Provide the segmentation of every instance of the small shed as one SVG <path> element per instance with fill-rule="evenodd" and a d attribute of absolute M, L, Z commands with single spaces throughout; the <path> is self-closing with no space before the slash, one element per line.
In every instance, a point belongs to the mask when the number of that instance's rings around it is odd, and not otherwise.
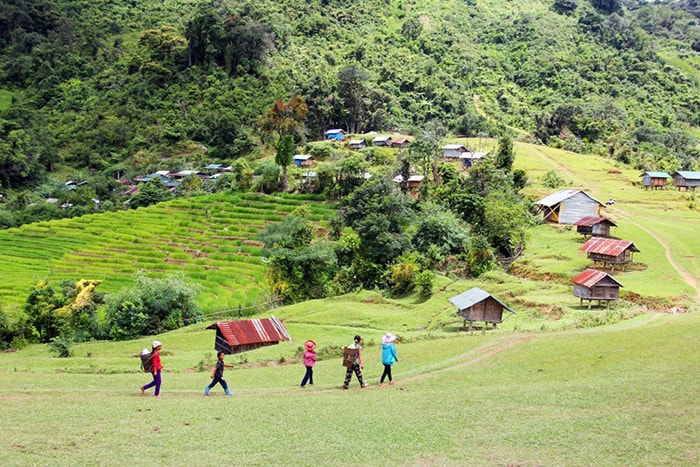
<path fill-rule="evenodd" d="M 364 139 L 353 139 L 355 140 L 351 140 L 348 144 L 350 149 L 362 149 L 366 147 L 366 143 Z"/>
<path fill-rule="evenodd" d="M 651 188 L 654 189 L 663 188 L 667 185 L 667 180 L 673 178 L 665 172 L 646 171 L 639 176 L 643 177 L 642 183 L 645 189 Z"/>
<path fill-rule="evenodd" d="M 448 144 L 442 147 L 443 153 L 443 158 L 448 160 L 453 159 L 459 159 L 461 154 L 469 151 L 464 145 L 460 144 Z"/>
<path fill-rule="evenodd" d="M 385 146 L 387 147 L 391 145 L 391 137 L 389 136 L 377 136 L 372 141 L 374 145 L 380 147 Z"/>
<path fill-rule="evenodd" d="M 641 252 L 631 241 L 599 237 L 591 237 L 579 250 L 586 252 L 589 259 L 593 260 L 594 268 L 596 267 L 598 262 L 602 263 L 604 268 L 609 267 L 614 270 L 615 265 L 624 265 L 632 262 L 632 256 L 633 252 Z"/>
<path fill-rule="evenodd" d="M 700 172 L 686 171 L 678 171 L 673 174 L 674 184 L 677 187 L 679 191 L 683 188 L 687 191 L 690 189 L 695 192 L 696 187 L 700 186 Z"/>
<path fill-rule="evenodd" d="M 482 321 L 486 323 L 491 323 L 495 329 L 498 322 L 501 323 L 504 309 L 515 315 L 515 311 L 499 300 L 487 292 L 477 287 L 475 287 L 447 300 L 458 309 L 456 314 L 464 319 L 464 328 L 469 321 L 468 328 L 471 332 L 474 321 Z"/>
<path fill-rule="evenodd" d="M 459 157 L 464 167 L 470 167 L 487 156 L 489 152 L 478 152 L 469 151 L 462 153 Z"/>
<path fill-rule="evenodd" d="M 591 300 L 598 300 L 598 306 L 601 306 L 601 301 L 605 301 L 608 308 L 610 301 L 616 301 L 619 297 L 619 288 L 623 286 L 609 274 L 605 272 L 592 269 L 587 269 L 572 279 L 574 286 L 574 295 L 580 298 L 580 304 L 582 307 L 584 299 L 588 300 L 588 309 L 591 309 Z"/>
<path fill-rule="evenodd" d="M 275 345 L 282 341 L 290 341 L 292 340 L 284 324 L 274 316 L 270 318 L 216 322 L 205 329 L 216 329 L 215 346 L 215 350 L 223 352 L 228 355 L 233 354 L 240 353 L 261 347 Z"/>
<path fill-rule="evenodd" d="M 618 227 L 615 223 L 604 217 L 598 216 L 586 216 L 573 223 L 577 228 L 577 232 L 584 236 L 610 237 L 610 226 Z"/>
<path fill-rule="evenodd" d="M 314 161 L 313 156 L 309 155 L 299 154 L 297 154 L 293 156 L 293 158 L 294 164 L 299 167 L 311 167 L 314 165 Z"/>
<path fill-rule="evenodd" d="M 601 208 L 605 208 L 604 204 L 581 190 L 562 190 L 539 200 L 535 202 L 538 212 L 542 214 L 543 222 L 547 222 L 563 224 L 572 224 L 584 217 L 589 216 L 601 216 Z"/>
<path fill-rule="evenodd" d="M 324 133 L 326 140 L 341 141 L 345 138 L 345 131 L 341 129 L 329 129 Z"/>
<path fill-rule="evenodd" d="M 404 148 L 408 146 L 409 142 L 407 138 L 399 137 L 395 138 L 390 139 L 390 147 L 395 148 Z"/>

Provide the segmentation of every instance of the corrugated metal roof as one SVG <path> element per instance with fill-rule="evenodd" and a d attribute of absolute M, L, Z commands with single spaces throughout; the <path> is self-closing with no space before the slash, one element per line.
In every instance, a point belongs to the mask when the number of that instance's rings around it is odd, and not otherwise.
<path fill-rule="evenodd" d="M 231 346 L 246 345 L 267 342 L 277 342 L 285 340 L 292 340 L 283 323 L 275 316 L 270 318 L 231 321 L 223 322 L 218 322 L 211 325 L 206 329 L 219 329 L 225 338 Z"/>
<path fill-rule="evenodd" d="M 468 308 L 490 297 L 491 297 L 499 303 L 506 309 L 515 315 L 515 311 L 499 300 L 487 292 L 477 287 L 475 287 L 454 297 L 448 299 L 448 301 L 457 307 L 460 311 Z"/>
<path fill-rule="evenodd" d="M 647 171 L 640 175 L 641 176 L 648 176 L 652 178 L 672 178 L 668 173 L 664 172 L 651 171 Z"/>
<path fill-rule="evenodd" d="M 602 280 L 607 277 L 616 283 L 621 287 L 624 287 L 609 274 L 605 272 L 591 269 L 587 269 L 575 277 L 570 280 L 577 284 L 590 288 L 594 286 Z"/>
<path fill-rule="evenodd" d="M 589 227 L 601 223 L 606 222 L 613 226 L 618 226 L 608 219 L 604 217 L 598 216 L 587 216 L 580 219 L 573 224 L 579 226 L 585 226 Z"/>
<path fill-rule="evenodd" d="M 677 174 L 681 176 L 683 178 L 687 180 L 700 180 L 700 172 L 690 171 L 678 171 L 673 175 Z"/>
<path fill-rule="evenodd" d="M 467 151 L 467 149 L 464 145 L 460 144 L 448 144 L 442 147 L 443 150 L 456 150 L 461 149 L 465 151 Z"/>
<path fill-rule="evenodd" d="M 588 253 L 592 253 L 601 254 L 609 256 L 618 256 L 626 250 L 629 249 L 636 252 L 640 251 L 631 241 L 614 239 L 599 237 L 591 237 L 584 245 L 580 247 L 579 251 L 584 251 Z"/>
<path fill-rule="evenodd" d="M 554 206 L 558 204 L 564 200 L 569 198 L 580 192 L 589 198 L 601 205 L 604 206 L 604 204 L 581 190 L 562 190 L 543 198 L 535 203 L 535 205 L 540 205 L 549 207 Z"/>

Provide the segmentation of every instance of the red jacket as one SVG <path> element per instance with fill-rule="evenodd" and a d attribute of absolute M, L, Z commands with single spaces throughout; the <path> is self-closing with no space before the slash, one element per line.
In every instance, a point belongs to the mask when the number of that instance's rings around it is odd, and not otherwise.
<path fill-rule="evenodd" d="M 163 369 L 163 368 L 158 350 L 154 350 L 153 352 L 152 361 L 152 367 L 151 371 L 154 373 Z"/>

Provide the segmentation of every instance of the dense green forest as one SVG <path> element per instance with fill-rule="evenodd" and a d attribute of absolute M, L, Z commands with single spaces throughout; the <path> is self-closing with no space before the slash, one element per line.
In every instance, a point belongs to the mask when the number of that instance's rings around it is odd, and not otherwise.
<path fill-rule="evenodd" d="M 695 169 L 698 155 L 695 137 L 700 121 L 700 27 L 700 7 L 696 1 L 568 0 L 343 1 L 339 0 L 167 1 L 7 0 L 0 9 L 0 184 L 6 189 L 37 187 L 59 165 L 111 174 L 140 173 L 167 165 L 180 168 L 194 157 L 222 162 L 261 156 L 261 118 L 274 102 L 299 94 L 309 109 L 295 140 L 319 139 L 325 129 L 339 127 L 351 133 L 397 130 L 418 132 L 428 121 L 439 121 L 451 135 L 499 134 L 508 130 L 518 137 L 584 153 L 601 153 L 646 169 Z"/>

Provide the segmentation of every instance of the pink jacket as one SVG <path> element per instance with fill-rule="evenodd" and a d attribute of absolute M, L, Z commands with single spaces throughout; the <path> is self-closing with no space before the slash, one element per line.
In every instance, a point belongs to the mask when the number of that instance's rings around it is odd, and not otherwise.
<path fill-rule="evenodd" d="M 303 361 L 304 366 L 308 366 L 312 367 L 314 366 L 317 359 L 316 351 L 312 351 L 306 350 L 303 356 Z"/>

